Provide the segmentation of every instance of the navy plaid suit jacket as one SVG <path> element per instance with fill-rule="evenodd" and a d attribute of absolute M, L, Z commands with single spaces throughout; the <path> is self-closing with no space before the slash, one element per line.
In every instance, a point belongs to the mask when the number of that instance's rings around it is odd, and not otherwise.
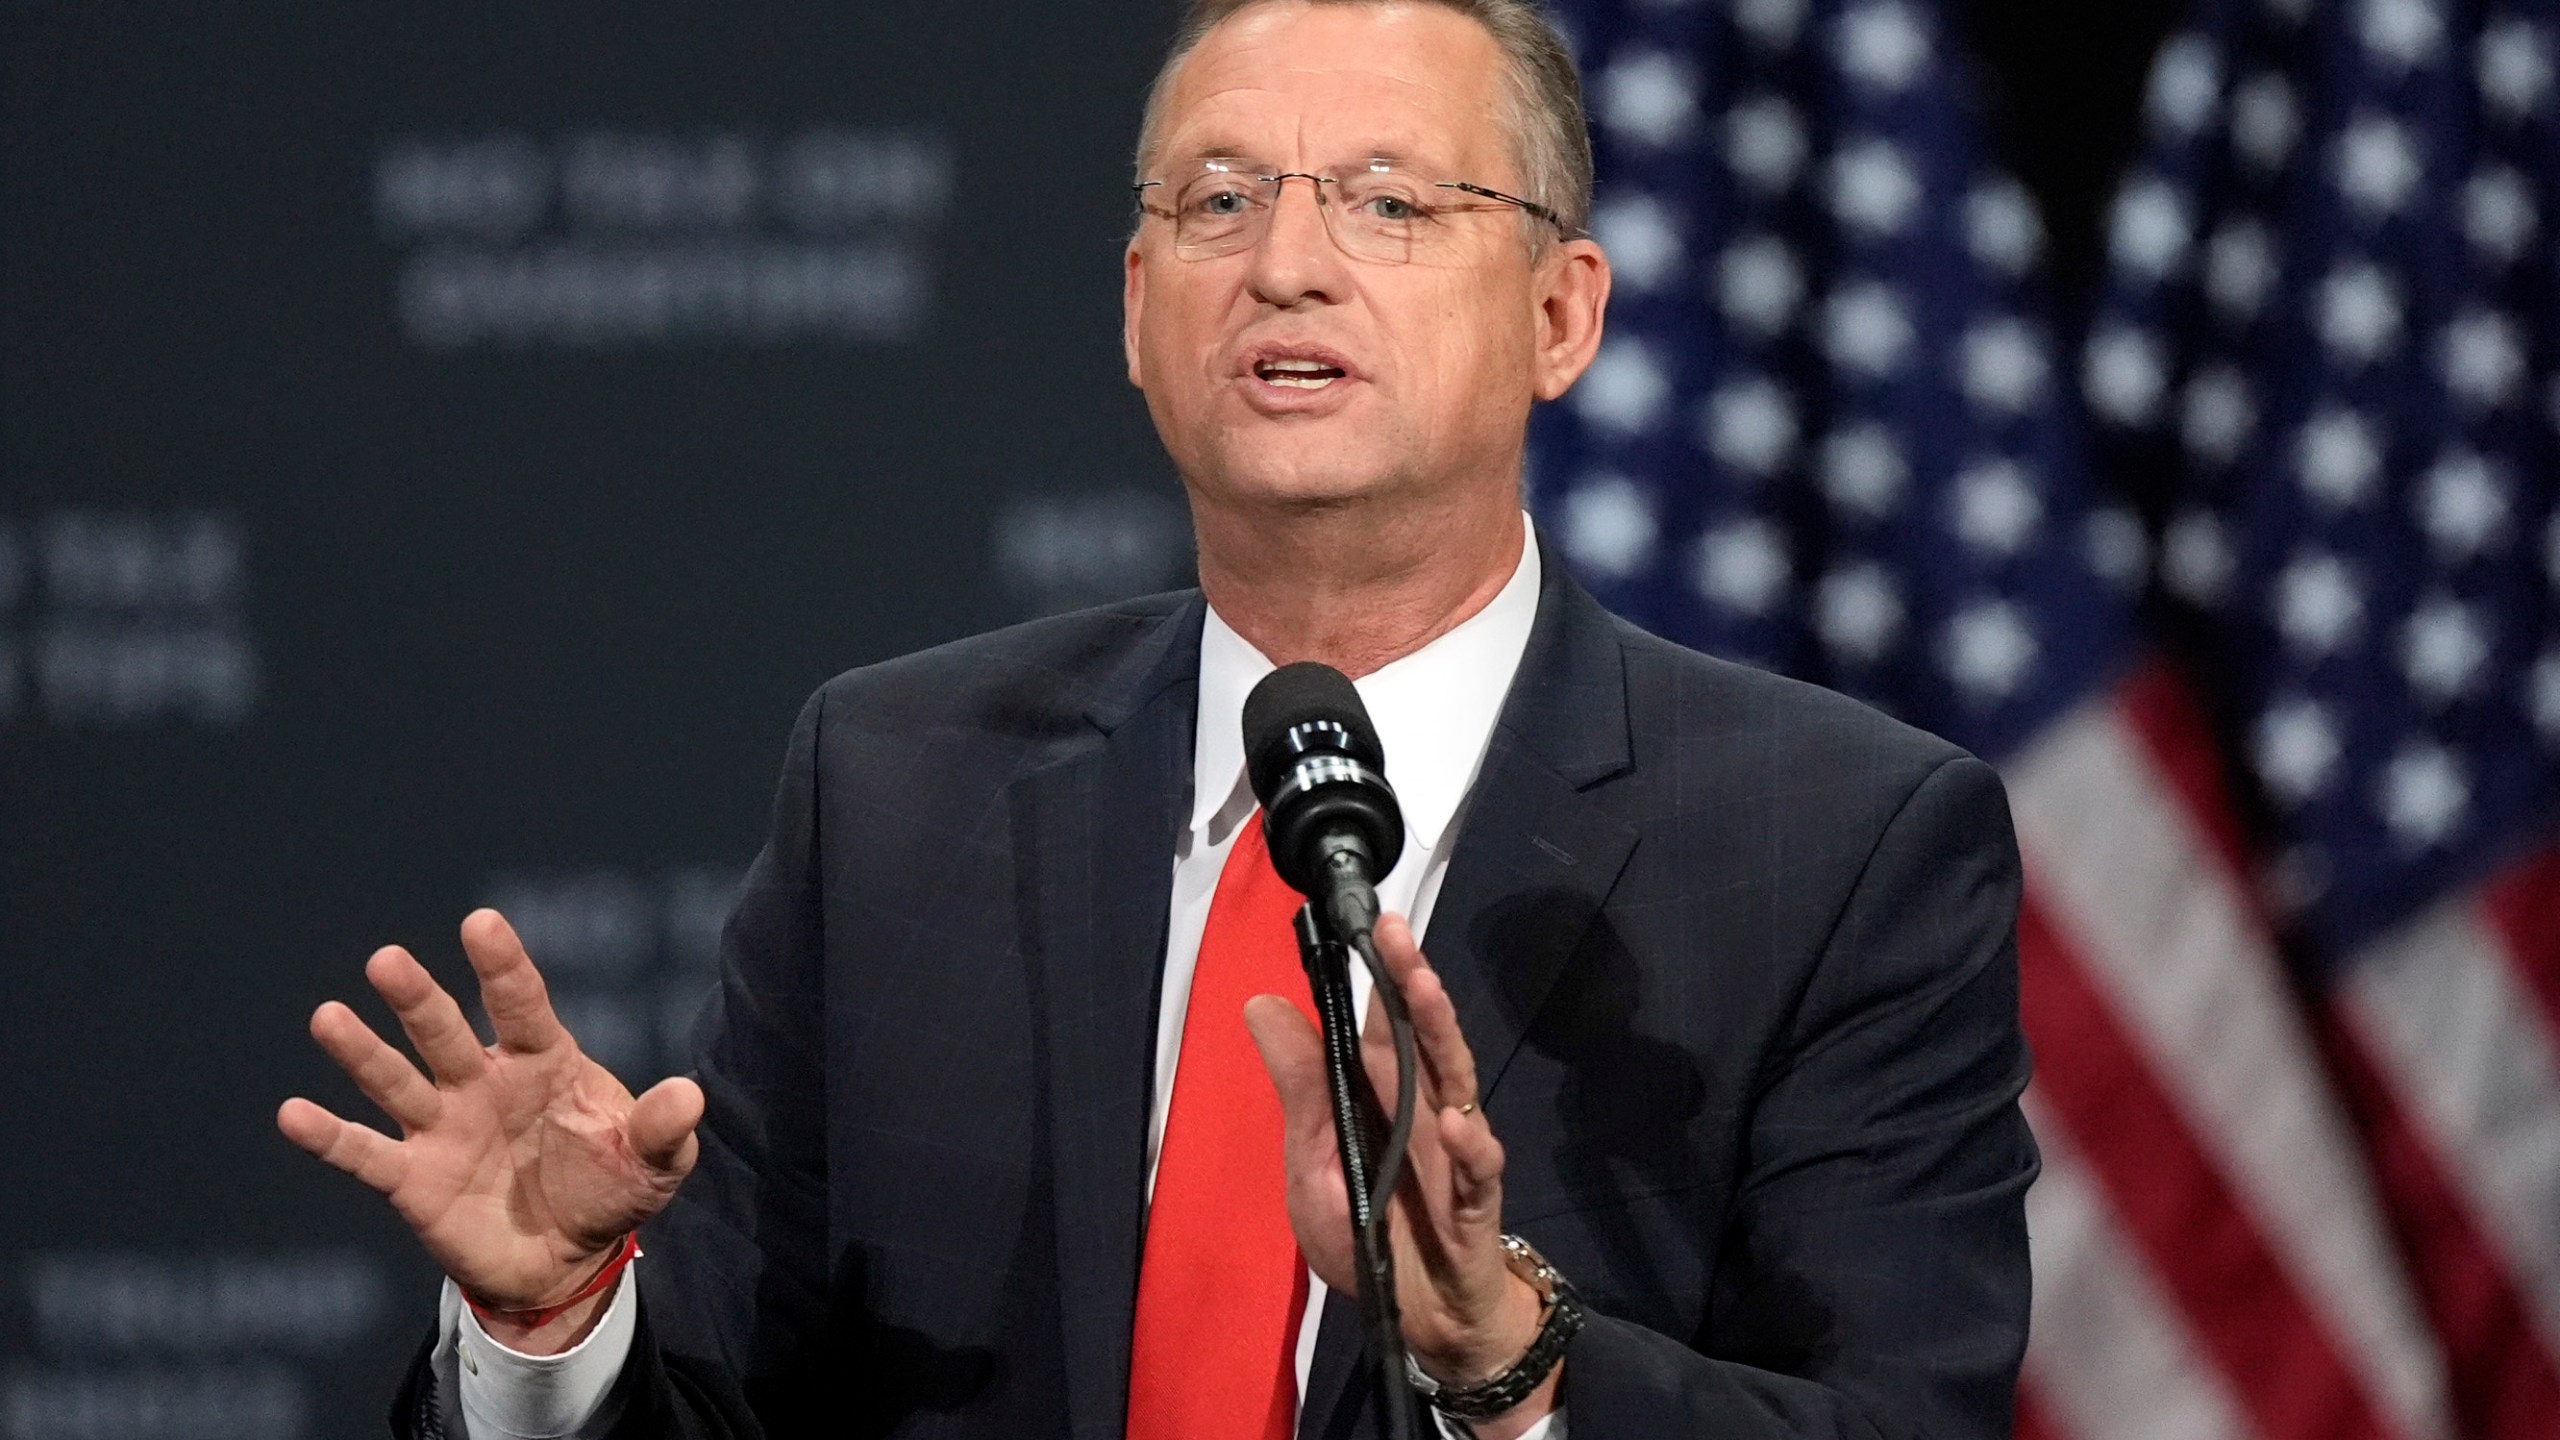
<path fill-rule="evenodd" d="M 1596 1317 L 1569 1349 L 1564 1393 L 1573 1437 L 2007 1436 L 2030 1290 L 2022 1204 L 2037 1158 L 2017 1103 L 2029 1066 L 2018 1022 L 2014 925 L 2021 877 L 2001 786 L 1986 765 L 1840 696 L 1682 650 L 1609 615 L 1549 557 L 1534 631 L 1469 802 L 1425 947 L 1456 1001 L 1508 1159 L 1505 1217 L 1575 1281 Z M 1185 591 L 1037 622 L 844 674 L 810 700 L 792 735 L 772 832 L 726 937 L 723 981 L 701 1027 L 698 1075 L 709 1097 L 700 1167 L 645 1236 L 641 1334 L 623 1381 L 619 1435 L 703 1437 L 805 1434 L 1116 1440 L 1122 1431 L 1143 1211 L 1143 1157 L 1172 851 L 1189 785 L 1202 598 Z M 1326 1311 L 1300 1426 L 1304 1440 L 1378 1434 L 1354 1305 L 1336 1295 Z M 451 1381 L 421 1361 L 393 1416 L 405 1433 L 452 1425 Z"/>

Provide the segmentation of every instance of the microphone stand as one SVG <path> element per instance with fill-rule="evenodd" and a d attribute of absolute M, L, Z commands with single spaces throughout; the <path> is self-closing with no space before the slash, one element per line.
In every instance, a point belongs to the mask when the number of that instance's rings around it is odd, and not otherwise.
<path fill-rule="evenodd" d="M 1369 1085 L 1361 1059 L 1359 1029 L 1349 980 L 1350 950 L 1312 900 L 1298 912 L 1294 929 L 1321 1026 L 1327 1076 L 1348 1198 L 1360 1304 L 1390 1440 L 1414 1440 L 1414 1394 L 1408 1381 L 1388 1229 L 1373 1186 L 1386 1119 Z"/>

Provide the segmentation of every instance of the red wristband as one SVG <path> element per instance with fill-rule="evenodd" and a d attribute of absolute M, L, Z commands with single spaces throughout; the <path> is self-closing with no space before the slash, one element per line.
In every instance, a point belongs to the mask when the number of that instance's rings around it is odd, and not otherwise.
<path fill-rule="evenodd" d="M 484 1322 L 495 1319 L 528 1329 L 538 1329 L 583 1302 L 608 1290 L 631 1262 L 642 1254 L 634 1232 L 622 1237 L 602 1270 L 571 1296 L 553 1305 L 522 1309 L 509 1309 L 487 1305 L 463 1290 L 464 1300 Z"/>

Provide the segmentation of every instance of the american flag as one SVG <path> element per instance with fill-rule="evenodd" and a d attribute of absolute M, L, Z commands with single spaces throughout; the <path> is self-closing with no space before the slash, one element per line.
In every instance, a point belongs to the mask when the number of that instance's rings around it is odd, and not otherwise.
<path fill-rule="evenodd" d="M 2026 1101 L 2047 1161 L 2029 1202 L 2037 1284 L 2020 1434 L 2075 1439 L 2560 1436 L 2560 625 L 2560 522 L 2553 519 L 2560 294 L 2538 220 L 2560 212 L 2551 6 L 2428 0 L 2209 0 L 2159 57 L 2146 103 L 2147 143 L 2111 218 L 2109 278 L 2082 342 L 2042 298 L 2037 211 L 1991 161 L 1965 97 L 1953 16 L 1936 0 L 1577 0 L 1556 7 L 1584 67 L 1602 179 L 1594 225 L 1619 277 L 1607 344 L 1589 375 L 1534 433 L 1532 502 L 1581 575 L 1614 607 L 1677 639 L 1855 693 L 1992 759 L 2007 777 L 2030 882 L 2020 925 L 2025 1017 L 2040 1069 Z"/>

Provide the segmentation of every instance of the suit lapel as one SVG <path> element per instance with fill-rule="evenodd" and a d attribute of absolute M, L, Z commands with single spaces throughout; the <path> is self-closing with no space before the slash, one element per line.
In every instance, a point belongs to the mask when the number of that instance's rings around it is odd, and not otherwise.
<path fill-rule="evenodd" d="M 1159 625 L 1097 690 L 1084 718 L 1091 728 L 1063 743 L 1061 757 L 1015 782 L 1011 792 L 1023 937 L 1043 1039 L 1071 1434 L 1079 1440 L 1117 1440 L 1124 1428 L 1128 1366 L 1144 1205 L 1144 1149 L 1151 1103 L 1151 1068 L 1173 852 L 1190 773 L 1201 603 L 1196 599 Z"/>
<path fill-rule="evenodd" d="M 1462 815 L 1445 881 L 1429 917 L 1423 946 L 1449 993 L 1477 1065 L 1483 1096 L 1491 1098 L 1530 1025 L 1616 884 L 1636 843 L 1636 831 L 1591 791 L 1632 766 L 1624 661 L 1614 619 L 1571 579 L 1557 557 L 1543 549 L 1538 618 Z M 1337 1295 L 1328 1302 L 1301 1417 L 1301 1440 L 1337 1440 L 1376 1425 L 1366 1386 L 1353 1381 L 1365 1368 L 1357 1304 Z"/>
<path fill-rule="evenodd" d="M 1636 831 L 1594 790 L 1632 767 L 1624 659 L 1615 620 L 1572 580 L 1555 556 L 1542 553 L 1544 575 L 1538 618 L 1464 811 L 1447 875 L 1426 927 L 1425 949 L 1453 999 L 1488 1100 L 1553 984 L 1614 887 L 1636 842 Z"/>

